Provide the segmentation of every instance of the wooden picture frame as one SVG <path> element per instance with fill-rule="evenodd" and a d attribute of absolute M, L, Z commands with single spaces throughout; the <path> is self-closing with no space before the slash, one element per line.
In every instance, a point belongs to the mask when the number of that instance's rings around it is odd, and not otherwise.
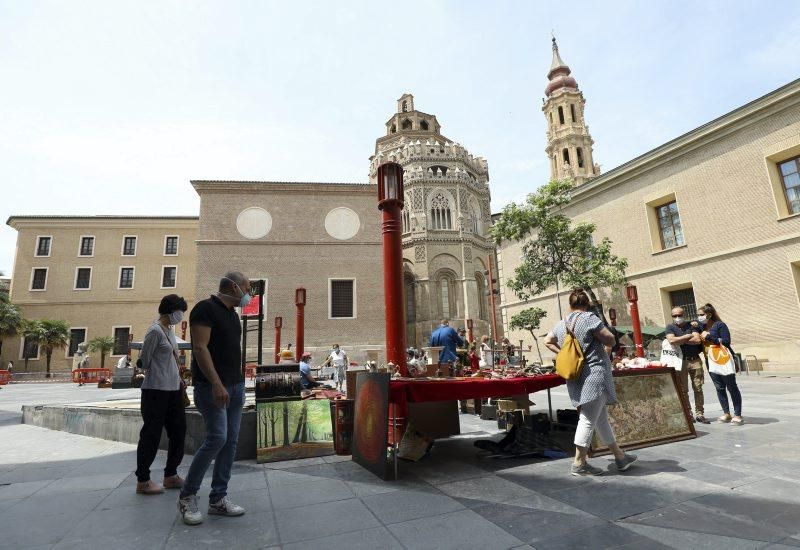
<path fill-rule="evenodd" d="M 256 399 L 256 463 L 262 463 L 334 455 L 334 440 L 330 401 L 289 397 L 291 398 Z"/>
<path fill-rule="evenodd" d="M 690 409 L 680 385 L 677 372 L 670 367 L 621 370 L 613 372 L 618 403 L 608 407 L 609 420 L 614 431 L 617 443 L 624 449 L 630 450 L 690 439 L 697 437 Z M 611 453 L 608 447 L 601 443 L 595 431 L 589 451 L 590 458 Z"/>

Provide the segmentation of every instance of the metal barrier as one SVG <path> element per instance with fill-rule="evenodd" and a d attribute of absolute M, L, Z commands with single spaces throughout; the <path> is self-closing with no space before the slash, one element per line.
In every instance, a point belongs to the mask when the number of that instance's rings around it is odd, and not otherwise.
<path fill-rule="evenodd" d="M 12 373 L 7 370 L 0 370 L 0 385 L 6 385 L 10 382 L 12 378 Z"/>
<path fill-rule="evenodd" d="M 103 368 L 82 368 L 80 369 L 76 369 L 72 371 L 72 381 L 79 384 L 98 383 L 103 378 L 109 382 L 111 379 L 111 370 Z"/>
<path fill-rule="evenodd" d="M 761 368 L 757 356 L 753 355 L 746 355 L 744 358 L 744 363 L 747 369 L 748 374 L 751 369 L 749 361 L 751 357 L 754 362 L 756 374 L 760 376 Z"/>

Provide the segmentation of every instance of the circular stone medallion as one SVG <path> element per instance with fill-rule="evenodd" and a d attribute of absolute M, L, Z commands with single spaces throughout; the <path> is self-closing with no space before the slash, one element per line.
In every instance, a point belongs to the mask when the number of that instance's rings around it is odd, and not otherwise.
<path fill-rule="evenodd" d="M 258 239 L 264 237 L 270 232 L 272 224 L 272 218 L 268 211 L 259 207 L 250 207 L 243 210 L 238 216 L 236 222 L 236 227 L 239 233 L 244 237 L 248 239 Z"/>
<path fill-rule="evenodd" d="M 360 228 L 360 220 L 357 213 L 351 209 L 346 207 L 338 207 L 333 209 L 326 215 L 324 223 L 325 228 L 328 234 L 332 237 L 339 240 L 347 240 L 353 238 L 358 232 Z"/>

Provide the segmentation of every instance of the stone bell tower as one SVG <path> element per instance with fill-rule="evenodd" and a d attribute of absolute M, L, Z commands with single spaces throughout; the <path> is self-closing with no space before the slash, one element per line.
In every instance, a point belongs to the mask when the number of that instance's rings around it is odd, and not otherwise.
<path fill-rule="evenodd" d="M 489 310 L 485 272 L 489 255 L 494 255 L 494 246 L 489 234 L 491 220 L 488 163 L 484 158 L 473 156 L 466 148 L 441 134 L 441 127 L 435 115 L 416 110 L 412 94 L 404 94 L 398 99 L 396 111 L 385 124 L 385 134 L 376 140 L 375 152 L 370 158 L 370 182 L 377 183 L 377 167 L 384 162 L 397 162 L 403 167 L 405 193 L 402 214 L 402 236 L 404 259 L 404 291 L 406 303 L 407 341 L 409 346 L 425 346 L 433 329 L 439 325 L 439 320 L 446 317 L 454 328 L 464 327 L 467 319 L 472 319 L 475 335 L 489 334 Z"/>
<path fill-rule="evenodd" d="M 577 186 L 600 174 L 600 166 L 594 163 L 592 146 L 594 142 L 591 137 L 584 116 L 585 100 L 570 69 L 561 58 L 555 36 L 552 40 L 553 59 L 547 77 L 549 81 L 545 91 L 545 99 L 542 108 L 548 124 L 546 153 L 550 163 L 551 179 L 573 179 Z"/>

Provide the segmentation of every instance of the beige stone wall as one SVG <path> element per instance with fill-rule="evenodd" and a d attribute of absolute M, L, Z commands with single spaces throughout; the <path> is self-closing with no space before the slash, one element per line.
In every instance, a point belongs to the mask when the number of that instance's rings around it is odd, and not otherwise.
<path fill-rule="evenodd" d="M 174 293 L 184 296 L 191 308 L 194 301 L 197 219 L 88 217 L 82 218 L 12 217 L 9 224 L 18 230 L 16 257 L 12 281 L 11 300 L 22 308 L 23 316 L 29 319 L 51 318 L 66 320 L 72 328 L 87 328 L 87 340 L 99 336 L 113 336 L 113 326 L 130 326 L 136 340 L 140 340 L 147 327 L 157 315 L 158 304 L 164 295 Z M 4 341 L 2 357 L 3 365 L 11 358 L 20 372 L 24 369 L 21 354 L 21 337 L 10 337 Z M 32 268 L 48 267 L 46 291 L 30 291 Z M 90 290 L 74 290 L 77 267 L 92 267 L 91 286 Z M 177 266 L 177 288 L 161 288 L 162 266 Z M 71 369 L 72 359 L 66 357 L 66 350 L 57 350 L 53 356 L 51 366 L 52 371 L 62 371 Z M 118 289 L 121 266 L 134 266 L 134 289 Z M 36 257 L 34 253 L 38 236 L 52 236 L 50 257 Z M 95 236 L 93 257 L 78 257 L 80 236 Z M 123 235 L 137 235 L 136 256 L 121 256 Z M 179 247 L 177 256 L 164 256 L 165 235 L 178 235 Z M 29 360 L 29 371 L 40 371 L 45 369 L 44 352 L 38 360 Z M 106 365 L 115 364 L 118 357 L 112 357 Z M 99 358 L 93 363 L 99 367 Z"/>
<path fill-rule="evenodd" d="M 307 289 L 307 304 L 305 308 L 305 349 L 316 353 L 319 361 L 335 341 L 355 359 L 366 359 L 365 349 L 384 349 L 384 306 L 380 218 L 376 188 L 370 185 L 305 184 L 299 183 L 229 183 L 193 182 L 201 198 L 200 235 L 198 243 L 198 269 L 196 295 L 201 299 L 215 292 L 220 278 L 227 270 L 241 271 L 253 279 L 262 278 L 268 280 L 265 316 L 264 357 L 267 362 L 274 347 L 274 317 L 283 316 L 282 344 L 295 341 L 296 309 L 294 303 L 295 288 L 303 287 Z M 355 278 L 356 319 L 329 319 L 329 282 L 331 278 Z M 236 219 L 240 212 L 249 207 L 259 207 L 268 211 L 272 219 L 272 228 L 266 236 L 258 239 L 246 239 L 236 230 Z M 339 206 L 354 210 L 359 219 L 359 229 L 355 236 L 347 240 L 337 240 L 327 233 L 324 222 L 328 213 Z M 256 333 L 251 333 L 252 343 Z"/>
<path fill-rule="evenodd" d="M 734 350 L 743 354 L 754 354 L 771 369 L 800 369 L 798 286 L 800 277 L 800 216 L 785 216 L 779 207 L 784 196 L 775 194 L 769 176 L 772 164 L 800 146 L 800 86 L 736 111 L 649 154 L 580 187 L 566 213 L 577 221 L 590 221 L 596 224 L 595 242 L 606 236 L 614 242 L 613 252 L 629 259 L 628 277 L 639 289 L 641 318 L 645 324 L 663 326 L 669 316 L 668 290 L 692 285 L 698 305 L 709 301 L 715 305 L 732 330 Z M 674 194 L 686 240 L 684 246 L 662 251 L 651 208 Z M 521 245 L 505 243 L 500 252 L 504 278 L 508 278 L 519 263 Z M 548 309 L 547 329 L 559 318 L 552 291 L 530 303 Z M 504 319 L 526 307 L 504 287 Z M 604 305 L 625 313 L 625 301 L 618 291 L 613 297 L 604 292 Z"/>

